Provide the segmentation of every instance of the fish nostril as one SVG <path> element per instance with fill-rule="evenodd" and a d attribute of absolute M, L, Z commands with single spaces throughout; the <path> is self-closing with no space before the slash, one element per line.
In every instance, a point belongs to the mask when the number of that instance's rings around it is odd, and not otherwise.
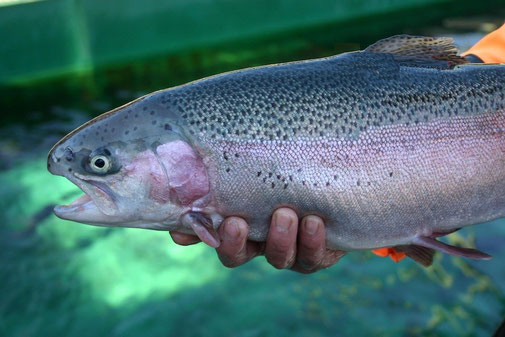
<path fill-rule="evenodd" d="M 65 159 L 70 162 L 74 160 L 74 153 L 73 153 L 71 148 L 69 147 L 68 146 L 65 150 L 64 155 Z"/>

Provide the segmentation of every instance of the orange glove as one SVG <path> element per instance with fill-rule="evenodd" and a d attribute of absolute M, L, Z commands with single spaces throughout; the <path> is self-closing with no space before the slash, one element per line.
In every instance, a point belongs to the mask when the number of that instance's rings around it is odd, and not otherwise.
<path fill-rule="evenodd" d="M 462 55 L 463 56 L 473 55 L 476 56 L 485 63 L 505 63 L 505 24 L 498 29 L 488 34 Z"/>

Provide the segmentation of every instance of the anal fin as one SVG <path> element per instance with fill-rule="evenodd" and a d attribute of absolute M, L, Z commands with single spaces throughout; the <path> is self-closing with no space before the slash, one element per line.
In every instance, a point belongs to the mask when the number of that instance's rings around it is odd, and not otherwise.
<path fill-rule="evenodd" d="M 459 256 L 472 259 L 483 260 L 487 260 L 493 257 L 476 249 L 452 246 L 443 242 L 442 242 L 430 237 L 416 237 L 412 242 L 412 244 L 428 248 L 456 256 Z"/>
<path fill-rule="evenodd" d="M 405 245 L 401 246 L 394 247 L 400 252 L 402 252 L 415 261 L 425 267 L 431 266 L 433 262 L 434 253 L 433 249 L 417 245 Z"/>

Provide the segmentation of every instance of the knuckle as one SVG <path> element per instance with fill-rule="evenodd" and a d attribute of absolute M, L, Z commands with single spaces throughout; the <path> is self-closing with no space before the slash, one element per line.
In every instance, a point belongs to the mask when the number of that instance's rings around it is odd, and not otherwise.
<path fill-rule="evenodd" d="M 169 232 L 169 233 L 172 239 L 176 244 L 183 245 L 188 245 L 196 243 L 200 241 L 198 237 L 196 236 L 174 231 Z"/>
<path fill-rule="evenodd" d="M 291 242 L 284 240 L 280 240 L 274 244 L 268 245 L 267 250 L 271 253 L 277 255 L 287 255 L 287 252 L 291 249 L 292 245 Z"/>
<path fill-rule="evenodd" d="M 286 265 L 285 269 L 286 268 L 291 268 L 295 263 L 295 255 L 293 254 L 291 254 L 291 257 L 287 260 Z"/>
<path fill-rule="evenodd" d="M 266 258 L 268 262 L 269 263 L 273 266 L 278 269 L 284 269 L 288 268 L 294 264 L 295 258 L 294 253 L 284 252 L 282 253 L 284 254 L 277 254 L 267 253 Z"/>
<path fill-rule="evenodd" d="M 333 265 L 339 261 L 341 257 L 342 257 L 347 253 L 343 251 L 334 251 L 328 250 L 325 255 L 321 261 L 321 264 L 320 264 L 322 268 L 327 268 Z"/>
<path fill-rule="evenodd" d="M 223 254 L 218 254 L 219 259 L 223 265 L 224 266 L 228 268 L 234 268 L 244 263 L 235 258 L 227 256 Z"/>
<path fill-rule="evenodd" d="M 303 274 L 310 274 L 314 273 L 319 270 L 318 269 L 314 269 L 308 270 L 303 267 L 299 265 L 296 265 L 289 269 L 295 272 L 297 272 Z"/>
<path fill-rule="evenodd" d="M 287 261 L 280 261 L 272 260 L 268 258 L 267 259 L 268 263 L 269 263 L 274 267 L 277 269 L 285 269 L 289 266 L 288 265 L 286 262 Z"/>
<path fill-rule="evenodd" d="M 301 267 L 307 270 L 311 270 L 317 267 L 320 263 L 320 261 L 316 261 L 315 259 L 307 258 L 303 259 L 299 259 L 299 263 Z"/>
<path fill-rule="evenodd" d="M 322 263 L 322 258 L 318 255 L 316 256 L 307 256 L 299 257 L 298 259 L 298 263 L 300 267 L 308 271 L 310 271 L 319 269 Z"/>
<path fill-rule="evenodd" d="M 321 247 L 320 243 L 313 240 L 307 240 L 302 237 L 299 244 L 300 244 L 300 249 L 306 253 L 311 254 L 317 252 Z"/>

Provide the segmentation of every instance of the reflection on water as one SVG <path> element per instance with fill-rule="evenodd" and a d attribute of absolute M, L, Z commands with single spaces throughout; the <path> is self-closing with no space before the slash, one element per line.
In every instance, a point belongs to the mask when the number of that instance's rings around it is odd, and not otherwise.
<path fill-rule="evenodd" d="M 0 203 L 2 224 L 0 228 L 0 290 L 0 335 L 20 336 L 63 335 L 70 336 L 95 335 L 128 336 L 200 336 L 204 335 L 239 336 L 490 336 L 505 314 L 505 219 L 463 230 L 450 236 L 449 241 L 466 245 L 476 243 L 480 248 L 494 256 L 494 260 L 477 262 L 437 254 L 434 267 L 424 269 L 407 260 L 398 264 L 366 253 L 350 253 L 336 266 L 312 275 L 300 275 L 293 272 L 275 270 L 261 258 L 234 270 L 221 267 L 212 248 L 201 245 L 180 247 L 171 242 L 168 233 L 134 229 L 115 229 L 86 226 L 57 219 L 50 211 L 51 205 L 75 199 L 81 192 L 64 178 L 52 176 L 46 171 L 45 154 L 60 136 L 91 117 L 76 105 L 63 108 L 54 107 L 45 112 L 53 117 L 32 123 L 19 122 L 1 130 L 4 135 L 0 141 Z M 122 91 L 105 102 L 94 102 L 93 111 L 105 110 L 116 105 L 118 98 L 128 100 L 138 96 L 128 91 Z M 467 36 L 460 36 L 456 42 L 472 44 Z"/>

